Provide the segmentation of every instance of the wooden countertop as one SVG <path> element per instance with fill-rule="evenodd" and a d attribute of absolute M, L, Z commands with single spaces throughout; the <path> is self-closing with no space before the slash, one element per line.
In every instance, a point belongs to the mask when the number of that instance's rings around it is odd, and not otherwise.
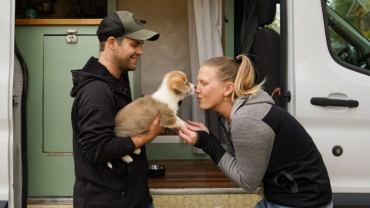
<path fill-rule="evenodd" d="M 217 166 L 210 160 L 150 160 L 148 165 L 166 165 L 166 172 L 164 177 L 148 177 L 148 181 L 150 189 L 157 188 L 237 188 L 237 186 L 227 178 Z"/>
<path fill-rule="evenodd" d="M 15 25 L 26 25 L 24 26 L 30 25 L 28 26 L 37 25 L 82 25 L 99 25 L 102 19 L 15 19 Z"/>

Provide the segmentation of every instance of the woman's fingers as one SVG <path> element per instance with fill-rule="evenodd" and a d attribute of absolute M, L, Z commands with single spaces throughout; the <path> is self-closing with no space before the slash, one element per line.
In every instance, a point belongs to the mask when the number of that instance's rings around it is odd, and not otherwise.
<path fill-rule="evenodd" d="M 202 130 L 207 132 L 208 134 L 209 132 L 209 131 L 207 127 L 203 124 L 198 122 L 190 121 L 188 119 L 188 124 L 187 122 L 188 126 L 187 127 L 192 130 L 194 131 L 197 130 Z"/>
<path fill-rule="evenodd" d="M 188 120 L 187 122 L 192 125 L 195 126 L 199 127 L 203 124 L 201 123 Z"/>
<path fill-rule="evenodd" d="M 189 137 L 191 137 L 192 132 L 194 134 L 195 134 L 192 129 L 188 129 L 187 127 L 180 127 L 180 130 L 184 136 Z"/>
<path fill-rule="evenodd" d="M 193 131 L 199 130 L 201 129 L 196 126 L 186 123 L 185 122 L 185 126 L 189 129 Z"/>
<path fill-rule="evenodd" d="M 186 142 L 191 145 L 195 144 L 196 138 L 196 134 L 192 131 L 188 129 L 185 127 L 180 127 L 179 132 L 179 134 L 178 132 L 180 138 Z"/>
<path fill-rule="evenodd" d="M 179 130 L 178 134 L 179 136 L 184 142 L 189 143 L 189 138 L 183 131 Z"/>

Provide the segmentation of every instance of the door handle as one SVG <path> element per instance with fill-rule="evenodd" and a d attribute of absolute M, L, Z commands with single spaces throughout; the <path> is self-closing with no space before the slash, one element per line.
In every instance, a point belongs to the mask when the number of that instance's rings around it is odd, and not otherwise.
<path fill-rule="evenodd" d="M 332 106 L 345 107 L 354 108 L 359 106 L 359 102 L 356 100 L 349 100 L 333 99 L 322 97 L 313 97 L 310 102 L 311 102 L 312 105 L 323 106 Z"/>

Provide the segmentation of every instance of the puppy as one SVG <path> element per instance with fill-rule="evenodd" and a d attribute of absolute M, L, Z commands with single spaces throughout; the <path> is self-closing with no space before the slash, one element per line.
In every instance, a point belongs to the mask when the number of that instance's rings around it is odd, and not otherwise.
<path fill-rule="evenodd" d="M 134 136 L 142 134 L 148 131 L 150 126 L 159 113 L 161 116 L 159 125 L 168 128 L 177 128 L 184 125 L 185 122 L 177 116 L 178 105 L 179 101 L 183 100 L 185 97 L 194 94 L 195 90 L 195 86 L 191 83 L 189 83 L 185 74 L 180 71 L 171 71 L 166 74 L 163 79 L 161 84 L 156 92 L 151 95 L 148 95 L 137 99 L 120 110 L 115 117 L 115 121 L 116 125 L 114 129 L 116 136 L 123 137 Z M 122 160 L 128 163 L 132 162 L 134 160 L 128 155 L 124 156 Z M 132 153 L 136 154 L 140 154 L 141 151 L 139 147 Z M 111 162 L 108 162 L 108 166 L 112 168 Z"/>

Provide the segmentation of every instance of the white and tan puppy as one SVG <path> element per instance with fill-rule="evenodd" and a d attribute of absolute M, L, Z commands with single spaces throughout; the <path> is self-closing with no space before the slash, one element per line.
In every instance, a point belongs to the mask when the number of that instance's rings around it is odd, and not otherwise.
<path fill-rule="evenodd" d="M 159 125 L 168 128 L 176 128 L 184 125 L 184 121 L 177 116 L 178 103 L 187 96 L 194 94 L 195 90 L 195 86 L 191 83 L 189 83 L 185 74 L 180 71 L 171 71 L 166 74 L 163 79 L 161 84 L 156 92 L 151 95 L 148 95 L 137 99 L 120 110 L 117 114 L 115 120 L 116 125 L 114 129 L 116 135 L 120 137 L 136 136 L 148 131 L 150 126 L 159 113 L 161 116 Z M 130 156 L 126 155 L 121 159 L 128 163 L 134 161 Z M 135 154 L 140 154 L 140 148 L 134 151 Z M 112 165 L 108 161 L 108 165 L 111 169 Z"/>

